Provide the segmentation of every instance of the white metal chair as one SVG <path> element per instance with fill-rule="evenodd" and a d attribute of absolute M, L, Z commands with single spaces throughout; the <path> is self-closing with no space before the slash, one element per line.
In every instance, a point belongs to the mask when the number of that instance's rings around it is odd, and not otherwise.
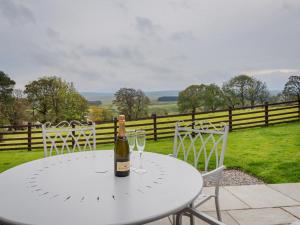
<path fill-rule="evenodd" d="M 42 130 L 44 149 L 44 157 L 51 156 L 54 150 L 56 154 L 64 154 L 65 150 L 68 154 L 69 153 L 77 151 L 94 150 L 96 149 L 96 136 L 95 123 L 83 124 L 77 121 L 73 121 L 69 122 L 63 121 L 56 125 L 57 126 L 52 126 L 50 122 L 48 122 L 42 125 Z"/>
<path fill-rule="evenodd" d="M 191 224 L 194 224 L 194 219 L 193 215 L 212 224 L 224 224 L 217 222 L 222 221 L 219 202 L 219 188 L 224 168 L 225 168 L 223 164 L 226 147 L 229 128 L 224 122 L 217 125 L 207 121 L 195 122 L 191 124 L 186 124 L 183 120 L 176 123 L 174 140 L 173 157 L 182 157 L 184 161 L 192 162 L 195 168 L 200 168 L 205 185 L 209 183 L 215 187 L 215 191 L 213 195 L 206 195 L 205 193 L 201 193 L 199 197 L 195 200 L 191 206 L 187 208 L 184 212 L 189 215 Z M 206 215 L 201 212 L 197 212 L 196 208 L 207 201 L 212 198 L 216 199 L 215 202 L 218 221 Z M 173 221 L 175 220 L 175 216 L 173 216 Z"/>

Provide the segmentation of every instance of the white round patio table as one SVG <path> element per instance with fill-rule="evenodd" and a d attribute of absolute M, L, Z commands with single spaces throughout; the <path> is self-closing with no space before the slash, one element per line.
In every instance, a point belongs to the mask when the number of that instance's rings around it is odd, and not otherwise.
<path fill-rule="evenodd" d="M 132 171 L 128 177 L 114 177 L 114 160 L 113 151 L 109 150 L 82 152 L 54 156 L 29 162 L 10 169 L 0 174 L 0 224 L 55 225 L 96 225 L 107 224 L 111 225 L 134 224 L 141 224 L 159 219 L 177 212 L 189 205 L 201 192 L 203 182 L 201 174 L 193 167 L 185 162 L 169 156 L 145 152 L 143 156 L 143 167 L 147 172 L 142 174 Z M 132 166 L 137 166 L 138 160 L 137 152 L 131 156 Z"/>

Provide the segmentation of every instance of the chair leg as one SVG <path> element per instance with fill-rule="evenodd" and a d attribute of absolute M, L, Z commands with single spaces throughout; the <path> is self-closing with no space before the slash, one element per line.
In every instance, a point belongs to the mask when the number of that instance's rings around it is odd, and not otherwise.
<path fill-rule="evenodd" d="M 193 215 L 191 214 L 189 215 L 190 219 L 190 225 L 195 225 L 195 219 Z"/>
<path fill-rule="evenodd" d="M 219 195 L 215 196 L 215 203 L 216 209 L 217 217 L 219 221 L 222 221 L 221 213 L 220 209 L 219 200 L 219 196 L 217 196 Z"/>
<path fill-rule="evenodd" d="M 182 225 L 182 214 L 180 213 L 175 215 L 176 220 L 175 221 L 175 225 Z"/>
<path fill-rule="evenodd" d="M 194 208 L 187 208 L 185 211 L 188 213 L 190 213 L 201 220 L 202 220 L 209 224 L 214 225 L 225 225 L 224 223 L 220 221 L 213 217 L 201 212 Z"/>
<path fill-rule="evenodd" d="M 176 225 L 176 215 L 174 213 L 172 216 L 172 225 Z"/>
<path fill-rule="evenodd" d="M 190 219 L 190 225 L 194 225 L 195 223 L 195 219 L 192 213 L 188 213 L 187 215 Z M 190 206 L 192 209 L 194 207 L 194 203 L 191 203 Z"/>

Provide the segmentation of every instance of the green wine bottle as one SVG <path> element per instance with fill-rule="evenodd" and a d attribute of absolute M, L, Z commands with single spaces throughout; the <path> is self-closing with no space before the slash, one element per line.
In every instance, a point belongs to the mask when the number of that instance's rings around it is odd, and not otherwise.
<path fill-rule="evenodd" d="M 129 175 L 130 171 L 130 158 L 128 141 L 125 134 L 125 116 L 123 115 L 119 115 L 118 121 L 119 125 L 118 135 L 116 141 L 115 140 L 114 157 L 114 166 L 115 176 L 120 177 L 124 177 Z"/>

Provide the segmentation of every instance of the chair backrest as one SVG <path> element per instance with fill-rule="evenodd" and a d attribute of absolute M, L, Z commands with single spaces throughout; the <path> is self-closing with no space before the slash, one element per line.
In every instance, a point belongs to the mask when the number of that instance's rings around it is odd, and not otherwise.
<path fill-rule="evenodd" d="M 227 143 L 227 139 L 229 128 L 225 123 L 214 124 L 210 122 L 206 121 L 199 121 L 187 124 L 183 121 L 178 121 L 176 124 L 175 131 L 173 152 L 173 156 L 178 157 L 181 153 L 183 156 L 183 161 L 192 161 L 193 165 L 197 168 L 200 166 L 202 171 L 207 172 L 212 168 L 209 167 L 214 167 L 213 169 L 223 166 L 224 156 L 226 148 Z"/>
<path fill-rule="evenodd" d="M 53 155 L 52 154 L 54 150 L 56 155 L 57 154 L 69 153 L 77 151 L 94 150 L 96 149 L 96 138 L 95 123 L 83 124 L 77 121 L 73 121 L 69 122 L 63 121 L 53 127 L 50 122 L 48 122 L 42 125 L 42 129 L 44 149 L 44 155 L 45 157 Z"/>

